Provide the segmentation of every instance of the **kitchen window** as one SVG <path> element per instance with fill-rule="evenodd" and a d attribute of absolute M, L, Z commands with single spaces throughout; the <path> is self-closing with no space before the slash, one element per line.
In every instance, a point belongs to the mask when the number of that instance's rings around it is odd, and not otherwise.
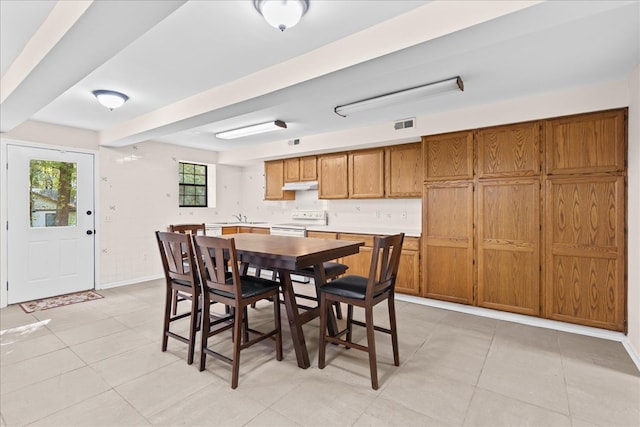
<path fill-rule="evenodd" d="M 179 207 L 207 207 L 208 193 L 207 165 L 183 162 L 179 162 Z"/>

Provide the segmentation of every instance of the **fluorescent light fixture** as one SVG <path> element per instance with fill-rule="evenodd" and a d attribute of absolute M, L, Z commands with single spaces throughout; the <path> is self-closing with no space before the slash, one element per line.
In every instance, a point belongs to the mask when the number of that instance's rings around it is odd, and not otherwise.
<path fill-rule="evenodd" d="M 381 107 L 435 95 L 445 92 L 457 90 L 463 91 L 464 87 L 462 79 L 458 76 L 452 78 L 415 87 L 385 94 L 344 105 L 335 107 L 334 112 L 343 117 L 362 111 Z"/>
<path fill-rule="evenodd" d="M 267 22 L 270 25 L 282 31 L 296 25 L 307 11 L 309 7 L 309 0 L 254 0 L 254 6 Z"/>
<path fill-rule="evenodd" d="M 114 91 L 108 90 L 95 90 L 91 93 L 98 99 L 99 103 L 111 110 L 121 107 L 129 98 L 128 96 L 122 93 Z"/>
<path fill-rule="evenodd" d="M 279 120 L 275 120 L 270 122 L 258 124 L 232 130 L 220 132 L 215 134 L 215 137 L 221 139 L 233 139 L 257 134 L 264 133 L 287 128 L 287 126 L 285 122 Z"/>

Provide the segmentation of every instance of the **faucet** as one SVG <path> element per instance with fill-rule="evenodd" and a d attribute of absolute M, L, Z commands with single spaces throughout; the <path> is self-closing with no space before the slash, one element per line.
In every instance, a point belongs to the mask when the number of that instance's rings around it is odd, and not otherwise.
<path fill-rule="evenodd" d="M 241 213 L 240 214 L 234 215 L 232 215 L 233 217 L 237 219 L 238 222 L 244 222 L 242 221 L 242 217 L 243 217 Z M 245 222 L 246 220 L 246 215 L 245 217 Z"/>

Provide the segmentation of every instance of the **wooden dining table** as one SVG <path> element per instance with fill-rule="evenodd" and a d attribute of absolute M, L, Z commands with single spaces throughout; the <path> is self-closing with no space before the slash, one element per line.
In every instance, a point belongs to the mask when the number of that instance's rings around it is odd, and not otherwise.
<path fill-rule="evenodd" d="M 284 301 L 298 366 L 305 369 L 311 365 L 302 326 L 311 320 L 319 316 L 319 306 L 313 307 L 306 307 L 302 312 L 296 301 L 295 293 L 289 272 L 312 266 L 314 267 L 314 283 L 319 287 L 327 281 L 322 263 L 357 253 L 364 242 L 336 240 L 328 239 L 243 233 L 223 235 L 227 238 L 234 238 L 238 259 L 243 263 L 277 271 L 282 287 Z M 335 316 L 330 315 L 329 334 L 337 332 Z"/>

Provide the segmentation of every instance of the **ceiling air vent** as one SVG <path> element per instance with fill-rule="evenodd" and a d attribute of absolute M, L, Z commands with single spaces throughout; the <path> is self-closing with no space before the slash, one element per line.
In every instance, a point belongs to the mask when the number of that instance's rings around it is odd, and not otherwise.
<path fill-rule="evenodd" d="M 410 128 L 414 128 L 415 126 L 415 118 L 411 118 L 409 119 L 405 119 L 397 121 L 394 124 L 394 129 L 397 130 L 405 129 Z"/>

